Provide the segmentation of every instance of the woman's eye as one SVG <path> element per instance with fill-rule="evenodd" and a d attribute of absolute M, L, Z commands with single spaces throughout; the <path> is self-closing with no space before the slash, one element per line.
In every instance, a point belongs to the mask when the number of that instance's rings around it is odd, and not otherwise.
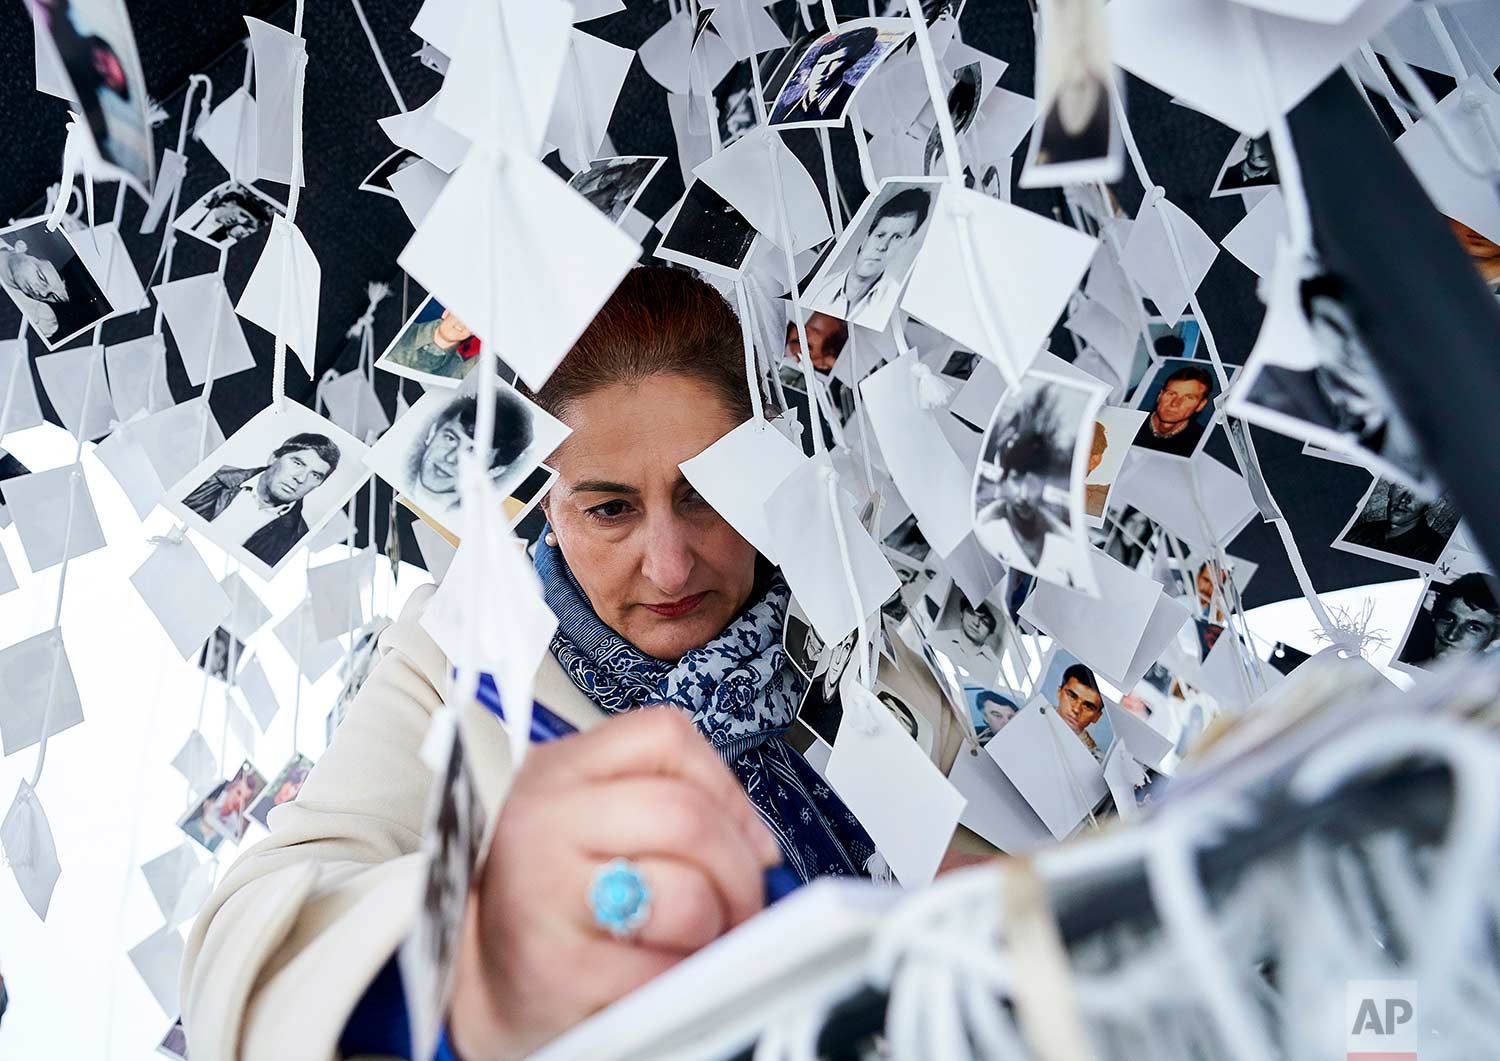
<path fill-rule="evenodd" d="M 587 514 L 595 518 L 607 521 L 617 519 L 629 512 L 629 504 L 617 499 L 602 503 L 587 510 Z"/>

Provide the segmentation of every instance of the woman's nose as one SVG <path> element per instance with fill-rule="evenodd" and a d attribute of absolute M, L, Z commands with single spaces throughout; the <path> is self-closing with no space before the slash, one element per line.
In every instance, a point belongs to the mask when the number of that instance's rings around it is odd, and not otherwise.
<path fill-rule="evenodd" d="M 686 587 L 693 570 L 695 560 L 687 526 L 674 517 L 667 517 L 650 526 L 642 560 L 642 574 L 654 587 L 670 599 Z"/>

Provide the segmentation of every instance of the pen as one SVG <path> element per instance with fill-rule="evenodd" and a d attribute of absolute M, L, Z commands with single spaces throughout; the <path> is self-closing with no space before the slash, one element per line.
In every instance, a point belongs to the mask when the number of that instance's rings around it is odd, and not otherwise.
<path fill-rule="evenodd" d="M 577 728 L 543 705 L 533 701 L 529 740 L 535 744 L 547 743 L 577 732 Z M 765 870 L 765 901 L 768 906 L 780 900 L 798 888 L 802 882 L 794 872 L 784 864 Z M 505 718 L 497 687 L 491 674 L 481 672 L 477 694 L 478 701 L 501 720 Z"/>

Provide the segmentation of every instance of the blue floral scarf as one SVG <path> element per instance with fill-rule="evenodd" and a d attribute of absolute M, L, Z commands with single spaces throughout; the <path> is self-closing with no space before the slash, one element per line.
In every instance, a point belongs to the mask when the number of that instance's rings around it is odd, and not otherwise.
<path fill-rule="evenodd" d="M 602 709 L 613 714 L 652 703 L 670 703 L 688 712 L 696 725 L 738 777 L 749 798 L 778 839 L 788 866 L 805 881 L 821 875 L 859 875 L 874 849 L 871 839 L 840 799 L 784 737 L 806 687 L 803 678 L 787 663 L 782 643 L 782 628 L 790 593 L 781 575 L 716 638 L 672 663 L 647 656 L 599 619 L 558 550 L 541 538 L 536 545 L 535 562 L 547 602 L 560 623 L 551 645 L 552 654 L 575 685 Z"/>

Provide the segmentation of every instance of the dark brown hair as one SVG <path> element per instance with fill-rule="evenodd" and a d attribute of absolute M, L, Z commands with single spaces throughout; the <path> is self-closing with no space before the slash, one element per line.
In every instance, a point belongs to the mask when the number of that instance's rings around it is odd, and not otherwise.
<path fill-rule="evenodd" d="M 735 415 L 748 420 L 753 413 L 745 371 L 743 340 L 739 320 L 718 291 L 686 270 L 657 266 L 632 268 L 547 381 L 532 397 L 546 410 L 561 419 L 572 403 L 599 388 L 619 384 L 634 384 L 658 375 L 678 375 L 707 384 Z"/>

